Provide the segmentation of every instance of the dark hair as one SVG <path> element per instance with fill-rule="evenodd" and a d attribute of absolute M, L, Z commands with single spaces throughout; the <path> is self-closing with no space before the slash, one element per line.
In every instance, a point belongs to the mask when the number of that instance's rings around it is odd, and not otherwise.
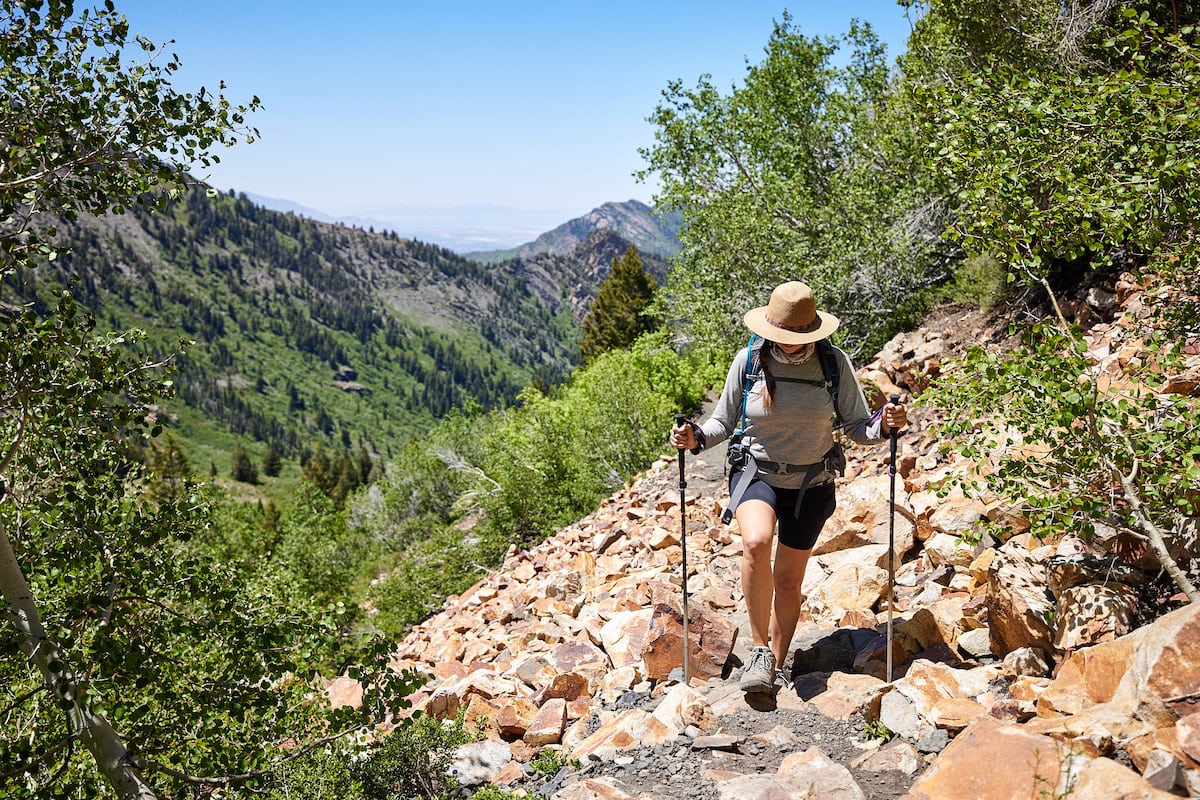
<path fill-rule="evenodd" d="M 758 357 L 760 361 L 761 370 L 763 378 L 762 403 L 764 410 L 769 411 L 773 408 L 773 396 L 776 386 L 776 382 L 769 369 L 766 363 L 766 359 L 762 359 L 761 354 Z"/>

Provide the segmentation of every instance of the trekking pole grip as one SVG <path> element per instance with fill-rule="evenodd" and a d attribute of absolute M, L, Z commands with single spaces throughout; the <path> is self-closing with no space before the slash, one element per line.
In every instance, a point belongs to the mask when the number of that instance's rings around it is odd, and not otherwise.
<path fill-rule="evenodd" d="M 893 394 L 889 396 L 889 404 L 894 405 L 900 405 L 900 394 Z M 889 436 L 893 444 L 893 448 L 894 448 L 898 433 L 898 429 L 893 427 L 889 432 Z M 894 450 L 893 455 L 894 457 Z"/>
<path fill-rule="evenodd" d="M 681 488 L 686 487 L 684 475 L 685 465 L 685 458 L 686 448 L 680 446 L 677 450 L 677 458 L 679 467 L 680 483 Z M 674 418 L 677 426 L 687 424 L 687 417 L 683 414 L 675 414 Z"/>

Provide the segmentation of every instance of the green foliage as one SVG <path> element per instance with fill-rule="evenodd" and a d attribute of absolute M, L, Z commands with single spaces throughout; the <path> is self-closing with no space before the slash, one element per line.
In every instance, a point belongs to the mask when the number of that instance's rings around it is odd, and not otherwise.
<path fill-rule="evenodd" d="M 500 563 L 496 553 L 480 554 L 478 540 L 468 540 L 463 531 L 445 525 L 434 519 L 424 519 L 423 539 L 378 561 L 369 575 L 375 579 L 363 590 L 364 601 L 376 611 L 370 618 L 370 625 L 389 636 L 400 637 L 408 626 L 423 620 L 441 608 L 446 597 L 469 588 L 480 576 L 481 565 Z"/>
<path fill-rule="evenodd" d="M 242 581 L 248 584 L 264 581 L 276 582 L 285 600 L 303 606 L 336 608 L 340 628 L 345 630 L 360 621 L 361 611 L 349 601 L 366 565 L 372 563 L 383 551 L 383 545 L 371 538 L 363 528 L 348 526 L 345 516 L 319 488 L 308 482 L 301 482 L 281 508 L 271 503 L 264 507 L 226 501 L 219 504 L 212 524 L 195 542 L 198 551 L 237 570 Z"/>
<path fill-rule="evenodd" d="M 1167 30 L 1148 15 L 1128 8 L 1106 24 L 1092 26 L 1087 60 L 1027 70 L 1024 62 L 991 52 L 926 89 L 927 107 L 936 110 L 927 124 L 934 163 L 958 189 L 955 232 L 977 250 L 994 252 L 1014 270 L 1013 279 L 1029 281 L 1052 275 L 1056 265 L 1079 261 L 1103 264 L 1117 257 L 1141 259 L 1178 245 L 1189 230 L 1178 222 L 1196 217 L 1200 194 L 1192 177 L 1200 163 L 1200 146 L 1194 132 L 1200 124 L 1200 56 L 1193 27 Z"/>
<path fill-rule="evenodd" d="M 876 740 L 883 743 L 890 741 L 894 734 L 882 721 L 877 719 L 867 722 L 864 729 L 864 733 L 867 738 L 872 740 Z"/>
<path fill-rule="evenodd" d="M 814 287 L 823 306 L 842 318 L 841 343 L 854 355 L 884 341 L 923 311 L 918 292 L 944 278 L 953 253 L 941 252 L 937 239 L 943 224 L 928 166 L 918 159 L 920 144 L 903 98 L 891 92 L 884 50 L 867 25 L 855 25 L 843 40 L 851 49 L 843 67 L 834 66 L 838 42 L 802 36 L 785 13 L 771 35 L 763 62 L 748 68 L 744 85 L 723 96 L 705 76 L 694 90 L 672 81 L 651 120 L 656 126 L 656 145 L 642 152 L 663 185 L 657 203 L 684 212 L 683 250 L 675 261 L 664 300 L 666 319 L 677 320 L 688 336 L 702 344 L 731 347 L 740 336 L 742 313 L 764 302 L 775 284 L 800 278 Z"/>
<path fill-rule="evenodd" d="M 220 159 L 211 151 L 241 140 L 252 141 L 258 131 L 244 125 L 244 115 L 260 107 L 257 97 L 244 106 L 232 106 L 221 91 L 175 92 L 169 81 L 180 65 L 174 56 L 140 36 L 131 43 L 128 22 L 109 5 L 75 15 L 72 3 L 62 0 L 4 1 L 0 5 L 0 95 L 7 99 L 0 107 L 0 138 L 5 144 L 4 167 L 0 177 L 0 273 L 47 245 L 52 214 L 71 220 L 84 213 L 122 212 L 132 204 L 158 205 L 168 191 L 180 190 L 192 165 L 208 167 Z M 127 46 L 144 58 L 140 61 L 127 58 Z"/>
<path fill-rule="evenodd" d="M 436 800 L 449 797 L 458 784 L 449 771 L 456 748 L 473 740 L 460 715 L 458 719 L 445 721 L 420 713 L 406 721 L 369 750 L 364 759 L 353 764 L 350 771 L 361 787 L 363 800 L 392 800 L 397 797 Z"/>
<path fill-rule="evenodd" d="M 97 336 L 91 320 L 64 294 L 54 315 L 43 319 L 29 312 L 0 314 L 0 433 L 7 445 L 0 455 L 0 474 L 7 490 L 0 504 L 0 547 L 11 554 L 0 562 L 0 583 L 7 606 L 23 609 L 0 634 L 0 674 L 10 698 L 0 745 L 23 774 L 19 797 L 44 792 L 66 797 L 96 791 L 102 780 L 87 751 L 63 746 L 78 736 L 106 743 L 111 725 L 155 767 L 156 781 L 165 792 L 182 791 L 190 776 L 269 775 L 272 766 L 290 757 L 282 743 L 324 727 L 329 732 L 350 729 L 370 719 L 328 711 L 312 698 L 321 694 L 320 672 L 332 669 L 340 657 L 337 608 L 318 608 L 313 587 L 323 584 L 259 568 L 250 581 L 237 563 L 202 557 L 209 529 L 209 498 L 185 477 L 172 491 L 147 495 L 139 464 L 130 460 L 127 441 L 141 442 L 158 430 L 146 410 L 169 386 L 160 369 L 129 349 L 137 334 Z M 362 678 L 386 693 L 393 676 L 376 669 Z M 328 570 L 337 559 L 322 552 L 309 568 Z M 383 705 L 396 708 L 397 696 L 388 693 Z M 109 770 L 103 779 L 118 781 L 117 772 Z"/>
<path fill-rule="evenodd" d="M 262 792 L 268 800 L 354 800 L 362 797 L 361 787 L 351 774 L 354 760 L 360 757 L 363 747 L 355 743 L 344 744 L 334 743 L 280 766 L 272 785 Z"/>
<path fill-rule="evenodd" d="M 946 303 L 961 303 L 971 305 L 983 310 L 995 308 L 1004 298 L 1007 286 L 1007 269 L 992 255 L 974 255 L 964 259 L 955 272 L 951 281 L 938 287 L 930 293 L 930 302 L 935 304 Z"/>
<path fill-rule="evenodd" d="M 676 353 L 666 348 L 665 333 L 640 339 L 630 351 L 610 351 L 579 372 L 552 397 L 529 389 L 521 407 L 501 413 L 480 467 L 503 490 L 483 495 L 481 503 L 490 530 L 523 540 L 538 541 L 558 526 L 574 519 L 660 454 L 673 412 L 694 406 L 703 395 L 703 370 L 687 371 Z"/>
<path fill-rule="evenodd" d="M 473 800 L 527 800 L 529 796 L 528 793 L 518 792 L 513 792 L 492 784 L 486 784 L 470 795 Z"/>
<path fill-rule="evenodd" d="M 662 454 L 674 412 L 694 410 L 725 366 L 694 353 L 682 357 L 668 346 L 665 331 L 641 337 L 631 349 L 604 353 L 551 396 L 529 389 L 519 407 L 482 415 L 467 413 L 448 416 L 425 440 L 414 441 L 374 487 L 351 503 L 351 516 L 369 535 L 395 549 L 373 569 L 374 585 L 364 591 L 374 609 L 372 624 L 394 634 L 439 608 L 444 597 L 470 587 L 486 568 L 497 566 L 510 545 L 528 546 L 592 509 L 600 499 Z"/>
<path fill-rule="evenodd" d="M 547 747 L 540 750 L 538 754 L 529 764 L 534 771 L 545 777 L 553 777 L 564 767 L 578 768 L 581 763 L 577 760 L 568 760 L 561 749 Z"/>
<path fill-rule="evenodd" d="M 636 249 L 631 248 L 621 257 L 613 260 L 610 274 L 601 284 L 584 320 L 580 351 L 586 365 L 602 354 L 614 349 L 629 347 L 640 336 L 656 328 L 656 320 L 647 313 L 652 303 L 657 287 L 656 281 L 645 269 Z"/>

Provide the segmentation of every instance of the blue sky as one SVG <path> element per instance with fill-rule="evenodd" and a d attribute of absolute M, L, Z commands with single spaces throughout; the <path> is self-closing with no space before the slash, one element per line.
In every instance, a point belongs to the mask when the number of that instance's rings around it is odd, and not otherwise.
<path fill-rule="evenodd" d="M 161 44 L 170 39 L 183 65 L 174 86 L 189 90 L 225 81 L 231 101 L 260 97 L 265 107 L 251 118 L 262 139 L 221 153 L 222 163 L 205 174 L 215 186 L 288 201 L 335 216 L 389 220 L 396 225 L 451 224 L 546 230 L 608 201 L 652 200 L 653 186 L 637 183 L 632 173 L 645 165 L 637 150 L 654 142 L 650 117 L 670 79 L 682 79 L 690 87 L 705 72 L 724 90 L 742 79 L 747 62 L 759 63 L 775 21 L 786 8 L 806 36 L 845 33 L 852 17 L 870 22 L 895 58 L 908 38 L 909 24 L 896 0 L 686 2 L 645 0 L 501 2 L 406 0 L 318 3 L 305 0 L 115 0 L 134 30 Z"/>

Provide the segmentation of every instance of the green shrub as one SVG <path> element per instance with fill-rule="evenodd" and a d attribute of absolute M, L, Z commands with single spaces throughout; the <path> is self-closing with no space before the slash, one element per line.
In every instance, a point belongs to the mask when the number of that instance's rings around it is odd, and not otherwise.
<path fill-rule="evenodd" d="M 481 573 L 478 564 L 482 562 L 476 544 L 468 540 L 463 531 L 450 528 L 431 526 L 426 538 L 404 550 L 382 559 L 373 566 L 372 571 L 377 576 L 364 591 L 364 599 L 375 611 L 370 617 L 371 625 L 389 636 L 400 637 L 408 626 L 424 619 L 441 607 L 445 597 L 459 593 L 474 583 Z"/>
<path fill-rule="evenodd" d="M 1007 284 L 1007 272 L 1003 264 L 992 255 L 976 255 L 966 258 L 958 267 L 951 281 L 935 290 L 932 298 L 934 303 L 950 302 L 967 304 L 985 311 L 993 308 L 1002 300 Z"/>
<path fill-rule="evenodd" d="M 665 332 L 643 336 L 630 350 L 614 350 L 597 357 L 586 369 L 580 370 L 551 397 L 531 389 L 522 394 L 523 406 L 498 417 L 499 424 L 490 437 L 483 470 L 496 486 L 484 499 L 488 527 L 494 532 L 507 531 L 519 541 L 535 540 L 592 509 L 597 501 L 654 461 L 663 452 L 673 413 L 696 407 L 713 375 L 710 362 L 697 355 L 681 356 L 668 347 Z"/>
<path fill-rule="evenodd" d="M 491 784 L 485 784 L 471 795 L 472 800 L 527 800 L 531 796 L 527 793 L 519 792 L 513 792 Z"/>
<path fill-rule="evenodd" d="M 542 749 L 530 763 L 530 767 L 536 772 L 546 777 L 554 777 L 564 766 L 579 767 L 579 760 L 567 760 L 562 750 L 547 747 Z"/>
<path fill-rule="evenodd" d="M 268 800 L 354 800 L 362 796 L 361 787 L 351 774 L 351 766 L 363 749 L 355 744 L 319 750 L 284 764 L 277 772 L 276 781 L 263 793 Z"/>
<path fill-rule="evenodd" d="M 428 798 L 432 800 L 448 797 L 459 786 L 448 770 L 453 760 L 456 748 L 473 740 L 463 721 L 462 714 L 455 721 L 444 721 L 422 714 L 409 719 L 386 736 L 368 751 L 365 758 L 351 765 L 350 774 L 360 783 L 363 800 L 393 800 L 397 798 Z"/>

